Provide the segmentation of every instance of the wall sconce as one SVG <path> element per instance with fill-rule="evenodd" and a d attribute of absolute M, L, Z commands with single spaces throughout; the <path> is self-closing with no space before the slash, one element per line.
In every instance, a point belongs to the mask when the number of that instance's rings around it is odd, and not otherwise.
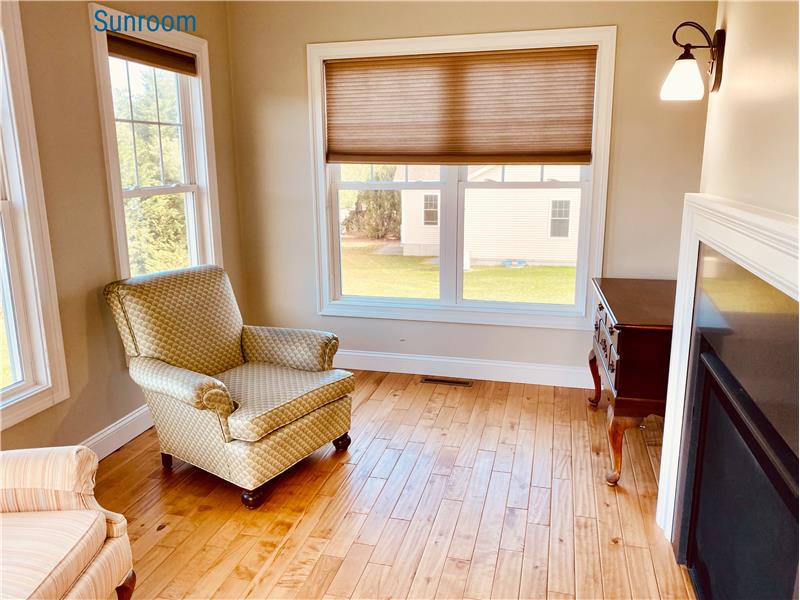
<path fill-rule="evenodd" d="M 673 32 L 672 39 L 676 45 L 683 48 L 683 52 L 677 59 L 662 86 L 660 93 L 661 100 L 673 101 L 692 100 L 701 100 L 704 95 L 704 86 L 698 64 L 691 51 L 700 48 L 708 48 L 710 52 L 710 61 L 708 71 L 710 91 L 718 91 L 721 82 L 725 37 L 725 30 L 716 30 L 712 39 L 704 28 L 696 22 L 682 22 Z M 677 32 L 684 27 L 691 27 L 700 31 L 707 41 L 706 45 L 681 44 L 677 39 Z"/>

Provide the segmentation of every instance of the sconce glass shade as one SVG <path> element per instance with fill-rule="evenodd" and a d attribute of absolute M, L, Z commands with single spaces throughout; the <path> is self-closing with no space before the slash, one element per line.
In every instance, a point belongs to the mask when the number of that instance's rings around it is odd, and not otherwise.
<path fill-rule="evenodd" d="M 704 97 L 705 87 L 698 64 L 694 57 L 690 54 L 686 56 L 682 56 L 677 59 L 662 86 L 660 93 L 661 100 L 670 101 L 687 101 L 700 100 Z"/>

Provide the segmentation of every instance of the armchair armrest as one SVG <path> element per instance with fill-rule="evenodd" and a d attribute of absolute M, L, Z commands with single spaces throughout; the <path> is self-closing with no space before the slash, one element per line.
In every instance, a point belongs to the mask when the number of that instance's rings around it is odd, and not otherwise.
<path fill-rule="evenodd" d="M 123 515 L 106 510 L 98 504 L 94 496 L 95 475 L 98 465 L 98 459 L 95 453 L 84 445 L 59 447 L 0 451 L 0 512 L 20 512 L 78 510 L 98 510 L 106 515 L 107 537 L 118 537 L 126 533 L 127 523 Z"/>
<path fill-rule="evenodd" d="M 307 329 L 282 328 L 245 325 L 243 329 L 242 342 L 245 360 L 249 362 L 265 362 L 308 371 L 319 371 L 331 369 L 334 356 L 339 346 L 338 337 L 332 333 Z"/>
<path fill-rule="evenodd" d="M 223 416 L 229 416 L 235 407 L 226 387 L 221 381 L 210 376 L 174 366 L 157 359 L 145 357 L 134 357 L 130 359 L 129 372 L 133 380 L 144 389 L 169 396 L 191 405 L 199 409 L 211 409 Z"/>

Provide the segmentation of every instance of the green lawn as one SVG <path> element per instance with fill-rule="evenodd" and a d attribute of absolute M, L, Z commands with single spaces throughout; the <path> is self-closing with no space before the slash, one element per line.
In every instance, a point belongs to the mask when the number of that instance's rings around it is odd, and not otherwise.
<path fill-rule="evenodd" d="M 406 256 L 376 253 L 384 244 L 380 242 L 348 239 L 342 242 L 342 273 L 343 293 L 347 295 L 434 299 L 439 297 L 439 266 L 429 257 Z M 571 304 L 574 300 L 575 268 L 558 266 L 532 266 L 514 269 L 501 266 L 478 266 L 464 273 L 464 295 L 466 299 L 557 304 L 562 303 Z"/>

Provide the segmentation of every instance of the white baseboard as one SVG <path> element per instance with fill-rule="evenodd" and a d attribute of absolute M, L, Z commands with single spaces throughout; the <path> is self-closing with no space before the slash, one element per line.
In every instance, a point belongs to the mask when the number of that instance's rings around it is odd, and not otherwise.
<path fill-rule="evenodd" d="M 101 460 L 154 425 L 150 410 L 144 405 L 85 440 L 81 444 L 90 447 Z"/>
<path fill-rule="evenodd" d="M 551 364 L 545 364 L 453 357 L 405 354 L 352 350 L 339 350 L 335 356 L 334 367 L 437 376 L 466 378 L 580 388 L 593 388 L 589 367 Z"/>

